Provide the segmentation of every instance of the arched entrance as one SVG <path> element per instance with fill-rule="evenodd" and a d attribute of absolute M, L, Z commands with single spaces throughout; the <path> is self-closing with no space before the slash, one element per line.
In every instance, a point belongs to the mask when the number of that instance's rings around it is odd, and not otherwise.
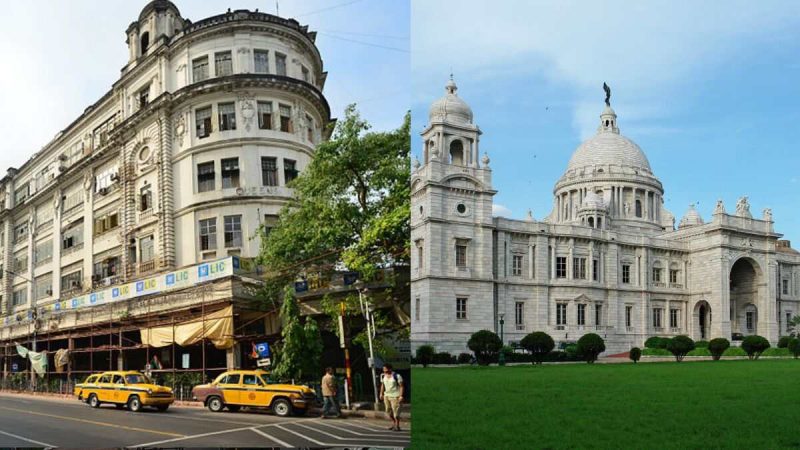
<path fill-rule="evenodd" d="M 695 340 L 708 340 L 710 336 L 711 320 L 711 308 L 708 302 L 704 300 L 701 300 L 695 305 L 693 315 L 693 336 Z"/>
<path fill-rule="evenodd" d="M 729 289 L 731 330 L 732 334 L 740 334 L 744 336 L 758 334 L 758 312 L 759 286 L 762 280 L 760 267 L 757 262 L 750 258 L 745 257 L 736 261 L 731 268 Z"/>

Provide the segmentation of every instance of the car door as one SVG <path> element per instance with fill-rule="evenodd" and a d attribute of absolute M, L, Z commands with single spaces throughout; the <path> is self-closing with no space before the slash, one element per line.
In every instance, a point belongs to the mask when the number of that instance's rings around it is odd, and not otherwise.
<path fill-rule="evenodd" d="M 116 403 L 123 403 L 127 402 L 127 392 L 123 375 L 114 374 L 112 380 L 113 389 L 111 393 L 112 401 Z"/>
<path fill-rule="evenodd" d="M 270 390 L 266 381 L 263 377 L 258 377 L 259 387 L 258 401 L 258 405 L 263 407 L 270 406 L 272 402 L 275 393 Z"/>
<path fill-rule="evenodd" d="M 259 377 L 254 374 L 243 374 L 242 384 L 243 388 L 241 392 L 241 396 L 240 400 L 241 404 L 249 406 L 264 406 L 264 395 L 263 386 Z"/>
<path fill-rule="evenodd" d="M 97 387 L 94 391 L 101 402 L 110 402 L 112 397 L 113 386 L 111 382 L 112 375 L 108 374 L 106 375 L 102 375 L 98 381 Z"/>
<path fill-rule="evenodd" d="M 223 399 L 226 404 L 240 404 L 241 374 L 228 374 L 219 382 L 219 387 L 223 394 Z"/>

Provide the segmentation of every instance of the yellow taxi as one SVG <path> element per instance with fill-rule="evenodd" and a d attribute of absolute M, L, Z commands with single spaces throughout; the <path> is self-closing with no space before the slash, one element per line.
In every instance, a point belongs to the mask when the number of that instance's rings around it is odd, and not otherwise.
<path fill-rule="evenodd" d="M 212 383 L 195 386 L 192 391 L 193 399 L 201 402 L 214 412 L 219 412 L 226 408 L 234 413 L 242 407 L 250 407 L 269 408 L 274 414 L 283 417 L 293 414 L 304 415 L 314 403 L 316 398 L 314 390 L 306 386 L 290 384 L 268 384 L 267 372 L 260 370 L 235 370 L 226 372 L 217 377 Z"/>
<path fill-rule="evenodd" d="M 83 394 L 84 389 L 88 387 L 94 386 L 100 376 L 99 374 L 90 375 L 81 383 L 76 384 L 74 388 L 74 394 L 78 399 L 80 401 L 85 402 L 86 400 Z"/>
<path fill-rule="evenodd" d="M 161 411 L 166 411 L 175 399 L 171 388 L 156 385 L 147 377 L 139 372 L 131 371 L 110 371 L 90 376 L 80 387 L 76 386 L 75 390 L 80 399 L 85 401 L 94 408 L 98 408 L 103 403 L 115 404 L 120 409 L 126 407 L 133 412 L 139 412 L 143 406 L 151 406 Z"/>

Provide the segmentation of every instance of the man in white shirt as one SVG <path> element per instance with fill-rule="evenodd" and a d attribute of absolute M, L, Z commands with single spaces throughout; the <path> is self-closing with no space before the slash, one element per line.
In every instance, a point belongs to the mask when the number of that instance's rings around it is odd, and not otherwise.
<path fill-rule="evenodd" d="M 400 431 L 399 409 L 403 399 L 403 380 L 401 376 L 394 372 L 391 364 L 385 364 L 383 368 L 383 372 L 381 376 L 380 398 L 384 401 L 385 406 L 385 410 L 392 422 L 391 430 Z"/>

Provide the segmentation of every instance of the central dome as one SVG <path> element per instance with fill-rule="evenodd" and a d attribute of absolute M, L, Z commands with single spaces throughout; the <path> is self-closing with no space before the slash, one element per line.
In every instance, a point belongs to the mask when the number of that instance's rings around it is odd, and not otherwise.
<path fill-rule="evenodd" d="M 445 86 L 446 95 L 432 103 L 429 110 L 429 123 L 436 122 L 448 122 L 460 124 L 472 124 L 473 118 L 473 113 L 469 105 L 456 94 L 457 87 L 452 77 Z"/>
<path fill-rule="evenodd" d="M 573 154 L 568 165 L 567 171 L 597 166 L 614 166 L 627 167 L 647 172 L 652 173 L 648 159 L 638 145 L 624 136 L 620 135 L 616 123 L 616 113 L 607 105 L 600 117 L 601 119 L 597 134 L 580 145 Z"/>

